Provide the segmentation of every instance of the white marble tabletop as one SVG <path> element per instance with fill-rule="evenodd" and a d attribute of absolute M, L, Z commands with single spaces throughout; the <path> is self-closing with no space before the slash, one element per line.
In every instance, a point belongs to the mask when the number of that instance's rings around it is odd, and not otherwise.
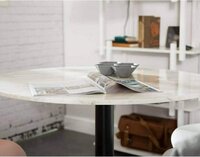
<path fill-rule="evenodd" d="M 173 72 L 165 70 L 159 70 L 137 69 L 134 73 L 134 77 L 139 80 L 145 83 L 153 86 L 160 89 L 162 92 L 154 92 L 138 93 L 134 92 L 122 93 L 97 94 L 89 95 L 82 94 L 66 95 L 42 96 L 32 96 L 29 87 L 29 83 L 41 83 L 62 83 L 66 82 L 70 78 L 78 78 L 82 76 L 86 76 L 90 71 L 96 71 L 95 67 L 63 67 L 61 68 L 55 68 L 35 69 L 23 71 L 19 71 L 1 74 L 0 75 L 0 95 L 11 98 L 30 101 L 50 103 L 59 104 L 66 104 L 89 105 L 124 105 L 141 104 L 158 103 L 174 101 L 178 101 L 192 99 L 200 97 L 200 75 L 192 73 L 182 72 Z"/>

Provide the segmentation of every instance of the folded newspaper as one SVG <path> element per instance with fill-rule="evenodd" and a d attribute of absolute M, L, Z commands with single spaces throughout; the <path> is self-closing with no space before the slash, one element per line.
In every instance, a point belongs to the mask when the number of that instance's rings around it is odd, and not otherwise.
<path fill-rule="evenodd" d="M 30 83 L 29 86 L 31 93 L 33 96 L 52 95 L 75 94 L 88 94 L 103 93 L 107 93 L 120 92 L 127 91 L 127 89 L 137 92 L 150 92 L 159 91 L 159 90 L 155 88 L 137 80 L 133 78 L 125 79 L 114 77 L 108 77 L 101 74 L 97 72 L 90 72 L 87 77 L 83 77 L 75 79 L 70 79 L 66 82 L 62 83 L 58 83 L 54 84 L 52 83 L 38 84 Z"/>

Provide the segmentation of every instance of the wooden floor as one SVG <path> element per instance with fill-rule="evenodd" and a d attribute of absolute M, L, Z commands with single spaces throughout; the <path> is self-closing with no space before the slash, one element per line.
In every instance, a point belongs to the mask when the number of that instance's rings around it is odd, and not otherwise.
<path fill-rule="evenodd" d="M 60 130 L 58 131 L 57 131 L 28 140 L 19 142 L 19 143 L 25 151 L 26 152 L 28 156 L 94 156 L 95 154 L 95 148 L 93 144 L 95 139 L 94 136 L 89 135 L 71 131 L 65 130 Z M 126 154 L 119 152 L 115 151 L 115 156 L 128 156 L 128 154 Z"/>

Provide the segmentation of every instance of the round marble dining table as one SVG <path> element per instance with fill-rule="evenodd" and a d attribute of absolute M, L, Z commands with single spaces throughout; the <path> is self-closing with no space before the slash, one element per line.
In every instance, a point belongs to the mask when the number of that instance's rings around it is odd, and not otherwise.
<path fill-rule="evenodd" d="M 193 73 L 182 72 L 163 70 L 156 70 L 142 69 L 138 68 L 133 74 L 134 78 L 147 84 L 159 89 L 159 92 L 147 92 L 143 93 L 131 92 L 123 92 L 103 94 L 66 94 L 46 96 L 32 96 L 29 86 L 31 84 L 46 84 L 65 83 L 71 79 L 80 79 L 87 76 L 88 72 L 96 71 L 95 67 L 86 67 L 59 67 L 55 68 L 33 69 L 28 70 L 5 73 L 0 73 L 0 96 L 16 99 L 30 101 L 57 104 L 82 105 L 95 105 L 95 139 L 96 155 L 114 155 L 114 146 L 113 142 L 114 134 L 113 124 L 114 110 L 114 105 L 139 105 L 168 102 L 175 101 L 182 101 L 192 99 L 198 99 L 200 96 L 200 75 Z"/>

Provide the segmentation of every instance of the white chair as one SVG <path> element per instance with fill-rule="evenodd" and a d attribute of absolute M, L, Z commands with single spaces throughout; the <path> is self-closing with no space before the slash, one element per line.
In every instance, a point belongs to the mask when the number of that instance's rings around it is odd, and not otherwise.
<path fill-rule="evenodd" d="M 16 143 L 8 140 L 4 140 L 0 139 L 0 156 L 26 156 L 26 154 L 22 148 Z"/>
<path fill-rule="evenodd" d="M 179 127 L 172 133 L 171 140 L 173 148 L 166 151 L 163 155 L 166 156 L 200 156 L 200 124 L 188 124 L 190 125 L 186 125 Z"/>

